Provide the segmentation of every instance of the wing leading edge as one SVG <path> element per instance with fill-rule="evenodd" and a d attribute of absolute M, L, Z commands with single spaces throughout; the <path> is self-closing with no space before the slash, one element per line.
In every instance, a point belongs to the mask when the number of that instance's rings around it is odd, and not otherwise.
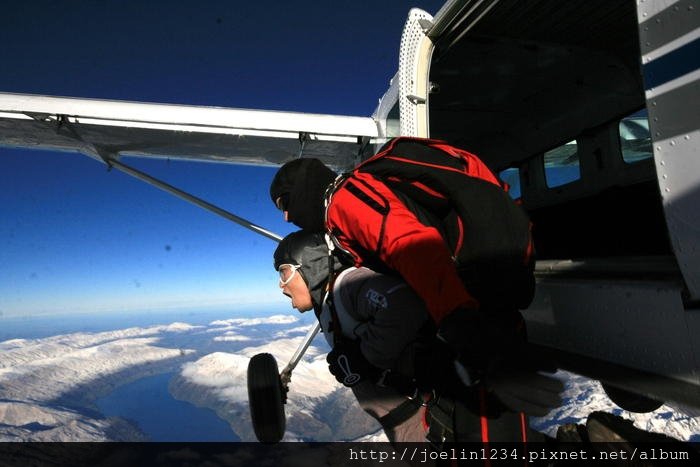
<path fill-rule="evenodd" d="M 298 156 L 302 148 L 304 157 L 316 157 L 338 170 L 345 170 L 358 162 L 360 153 L 366 145 L 380 143 L 377 124 L 372 118 L 271 111 L 86 99 L 19 94 L 0 93 L 0 145 L 18 147 L 80 152 L 102 161 L 117 158 L 121 155 L 257 165 L 276 165 Z"/>

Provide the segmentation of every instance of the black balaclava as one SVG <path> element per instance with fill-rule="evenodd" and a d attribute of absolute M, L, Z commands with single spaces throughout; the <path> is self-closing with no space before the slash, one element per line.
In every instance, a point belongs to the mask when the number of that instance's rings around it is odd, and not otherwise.
<path fill-rule="evenodd" d="M 283 165 L 276 174 L 270 186 L 270 195 L 274 204 L 280 196 L 288 195 L 287 211 L 289 220 L 302 229 L 312 231 L 320 231 L 324 229 L 324 215 L 323 198 L 326 188 L 336 179 L 336 174 L 319 160 L 312 158 L 302 158 L 293 160 Z"/>
<path fill-rule="evenodd" d="M 330 266 L 328 255 L 329 251 L 323 233 L 300 230 L 287 235 L 279 244 L 274 253 L 274 266 L 276 270 L 283 264 L 301 265 L 299 271 L 309 289 L 316 314 L 320 313 L 322 304 L 329 278 Z M 348 267 L 339 261 L 336 257 L 332 255 L 333 272 L 336 273 Z"/>

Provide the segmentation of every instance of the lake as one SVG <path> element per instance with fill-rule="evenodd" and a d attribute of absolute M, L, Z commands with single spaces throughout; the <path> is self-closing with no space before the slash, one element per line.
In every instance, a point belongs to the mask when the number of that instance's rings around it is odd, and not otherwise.
<path fill-rule="evenodd" d="M 96 401 L 96 405 L 102 413 L 108 416 L 117 416 L 134 421 L 153 442 L 228 442 L 241 440 L 233 433 L 228 423 L 218 417 L 212 409 L 199 408 L 187 402 L 174 399 L 168 391 L 168 383 L 173 376 L 172 372 L 143 378 L 119 388 L 107 396 Z"/>

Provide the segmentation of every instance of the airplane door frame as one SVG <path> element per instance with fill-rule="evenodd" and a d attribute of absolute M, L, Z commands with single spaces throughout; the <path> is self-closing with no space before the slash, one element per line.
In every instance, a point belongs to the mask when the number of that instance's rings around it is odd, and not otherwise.
<path fill-rule="evenodd" d="M 672 247 L 688 290 L 687 302 L 700 304 L 700 192 L 700 113 L 696 104 L 700 98 L 700 62 L 697 58 L 700 47 L 700 9 L 693 8 L 692 1 L 658 2 L 643 0 L 637 3 L 640 47 L 651 136 L 661 198 Z"/>
<path fill-rule="evenodd" d="M 430 66 L 434 45 L 426 33 L 432 25 L 432 16 L 422 10 L 415 8 L 410 11 L 402 34 L 399 58 L 399 89 L 398 96 L 400 111 L 400 135 L 405 136 L 421 137 L 430 138 L 428 114 L 429 76 Z"/>

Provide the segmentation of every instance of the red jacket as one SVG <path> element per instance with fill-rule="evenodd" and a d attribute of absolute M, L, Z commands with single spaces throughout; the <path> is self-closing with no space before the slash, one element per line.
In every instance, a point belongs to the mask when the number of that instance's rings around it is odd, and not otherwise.
<path fill-rule="evenodd" d="M 357 266 L 366 265 L 371 258 L 368 254 L 376 255 L 389 268 L 398 272 L 422 299 L 435 322 L 439 324 L 447 314 L 459 307 L 478 308 L 479 302 L 468 292 L 458 274 L 453 259 L 452 253 L 436 228 L 423 225 L 389 187 L 369 174 L 355 170 L 350 177 L 343 181 L 333 194 L 327 209 L 326 226 L 343 248 L 351 253 Z M 430 141 L 432 146 L 452 153 L 456 151 L 469 160 L 468 172 L 472 175 L 500 186 L 498 180 L 477 157 L 439 141 Z M 383 152 L 392 150 L 392 145 Z"/>

